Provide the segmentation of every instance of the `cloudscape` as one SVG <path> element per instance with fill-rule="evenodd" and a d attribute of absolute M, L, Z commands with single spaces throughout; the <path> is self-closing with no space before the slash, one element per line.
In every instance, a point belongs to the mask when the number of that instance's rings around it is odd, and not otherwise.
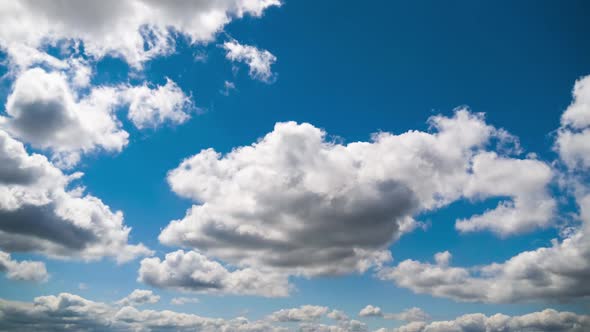
<path fill-rule="evenodd" d="M 425 1 L 185 0 L 181 1 L 123 0 L 1 1 L 0 7 L 0 331 L 235 331 L 370 332 L 590 332 L 590 44 L 586 41 L 590 3 L 583 1 Z"/>

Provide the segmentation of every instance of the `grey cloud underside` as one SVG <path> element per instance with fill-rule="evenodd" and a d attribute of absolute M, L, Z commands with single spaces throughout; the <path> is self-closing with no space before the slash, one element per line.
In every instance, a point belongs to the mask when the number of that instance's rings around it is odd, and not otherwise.
<path fill-rule="evenodd" d="M 80 228 L 55 214 L 56 205 L 52 204 L 39 206 L 31 205 L 24 205 L 13 211 L 0 210 L 0 248 L 11 251 L 32 251 L 42 249 L 36 246 L 36 242 L 16 243 L 11 243 L 11 237 L 15 235 L 31 237 L 50 242 L 62 247 L 64 251 L 71 249 L 79 250 L 83 249 L 90 243 L 97 241 L 96 235 L 90 230 Z"/>

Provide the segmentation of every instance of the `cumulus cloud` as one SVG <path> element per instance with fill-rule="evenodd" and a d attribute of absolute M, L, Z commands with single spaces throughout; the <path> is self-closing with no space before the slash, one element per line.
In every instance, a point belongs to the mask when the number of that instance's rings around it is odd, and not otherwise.
<path fill-rule="evenodd" d="M 556 140 L 556 147 L 562 161 L 572 174 L 561 175 L 566 185 L 572 185 L 574 190 L 565 190 L 573 193 L 580 212 L 578 216 L 579 224 L 574 224 L 561 240 L 553 239 L 550 246 L 523 252 L 503 262 L 473 267 L 457 267 L 449 266 L 451 255 L 447 252 L 435 254 L 435 264 L 408 259 L 401 262 L 395 267 L 382 269 L 378 274 L 380 278 L 395 281 L 397 285 L 408 288 L 418 293 L 423 293 L 465 301 L 496 302 L 512 302 L 538 300 L 565 300 L 590 296 L 590 287 L 587 281 L 590 271 L 590 191 L 582 176 L 578 176 L 590 167 L 584 159 L 584 149 L 590 146 L 590 140 L 580 140 L 582 150 L 571 154 L 563 135 L 585 135 L 578 129 L 590 127 L 589 91 L 590 79 L 586 77 L 576 82 L 573 94 L 574 100 L 562 116 L 561 123 Z M 510 180 L 519 184 L 514 188 L 516 207 L 521 188 L 528 194 L 520 194 L 526 202 L 535 199 L 539 202 L 544 200 L 534 194 L 541 192 L 526 187 L 538 185 L 536 178 L 550 178 L 544 165 L 528 165 L 524 167 L 512 167 L 513 172 L 520 174 L 518 179 Z M 476 180 L 480 186 L 502 189 L 507 178 L 495 174 L 504 174 L 503 170 L 488 168 L 486 175 L 490 180 Z M 486 223 L 479 220 L 475 223 L 468 221 L 458 221 L 457 227 L 461 232 Z M 533 208 L 524 208 L 533 216 L 535 212 Z M 520 164 L 528 161 L 516 161 Z"/>
<path fill-rule="evenodd" d="M 364 332 L 368 331 L 366 324 L 360 321 L 356 320 L 349 320 L 345 321 L 341 321 L 336 325 L 329 325 L 317 323 L 304 323 L 300 324 L 299 331 L 302 332 Z"/>
<path fill-rule="evenodd" d="M 0 272 L 5 272 L 8 279 L 25 281 L 44 282 L 50 277 L 43 262 L 25 260 L 20 262 L 12 259 L 9 253 L 0 251 Z"/>
<path fill-rule="evenodd" d="M 586 277 L 590 272 L 590 242 L 587 235 L 588 228 L 587 221 L 583 229 L 560 242 L 554 240 L 552 246 L 523 252 L 504 262 L 469 268 L 453 267 L 440 261 L 434 264 L 410 260 L 401 261 L 396 267 L 383 269 L 378 275 L 383 279 L 395 281 L 397 285 L 408 288 L 418 293 L 423 293 L 465 301 L 496 302 L 515 302 L 539 299 L 544 300 L 569 299 L 590 296 L 590 289 Z"/>
<path fill-rule="evenodd" d="M 34 1 L 7 2 L 0 5 L 0 44 L 13 58 L 18 59 L 12 50 L 25 48 L 32 49 L 42 49 L 46 44 L 72 40 L 83 44 L 85 54 L 97 60 L 107 55 L 122 57 L 131 65 L 138 68 L 146 61 L 158 56 L 171 53 L 174 49 L 174 34 L 186 35 L 191 43 L 210 42 L 221 29 L 234 18 L 240 18 L 246 15 L 260 17 L 266 8 L 280 5 L 279 0 L 248 0 L 163 2 L 151 0 L 129 0 L 125 1 L 111 0 L 99 3 L 92 1 L 44 1 L 41 5 Z"/>
<path fill-rule="evenodd" d="M 562 161 L 572 170 L 590 168 L 590 76 L 586 76 L 577 81 L 574 86 L 573 93 L 573 101 L 562 115 L 561 122 L 561 126 L 558 131 L 555 147 L 559 154 Z"/>
<path fill-rule="evenodd" d="M 234 40 L 223 43 L 223 47 L 226 51 L 226 58 L 233 62 L 244 62 L 249 68 L 249 73 L 250 77 L 268 83 L 272 82 L 276 75 L 272 71 L 271 66 L 275 63 L 277 59 L 273 54 L 266 50 L 261 50 L 253 46 L 247 45 L 243 45 Z M 228 87 L 226 86 L 226 92 Z"/>
<path fill-rule="evenodd" d="M 55 162 L 61 167 L 70 168 L 79 162 L 81 155 L 97 151 L 119 152 L 127 145 L 129 136 L 116 116 L 117 108 L 128 107 L 128 117 L 135 126 L 140 129 L 158 127 L 166 123 L 181 124 L 189 119 L 192 108 L 191 99 L 170 79 L 163 86 L 150 87 L 145 84 L 138 86 L 119 85 L 110 87 L 93 87 L 87 95 L 81 96 L 71 86 L 66 74 L 59 71 L 48 72 L 40 68 L 33 68 L 25 71 L 15 81 L 12 93 L 8 98 L 6 106 L 6 116 L 0 116 L 0 126 L 13 135 L 37 148 L 51 151 Z M 81 81 L 87 78 L 82 77 L 79 70 L 72 80 Z M 75 84 L 85 84 L 83 81 Z"/>
<path fill-rule="evenodd" d="M 193 108 L 190 97 L 186 96 L 176 83 L 167 78 L 166 84 L 155 88 L 151 88 L 146 85 L 130 87 L 122 91 L 123 99 L 129 104 L 128 117 L 137 128 L 141 129 L 158 127 L 166 123 L 177 124 L 182 124 L 191 118 L 189 113 Z"/>
<path fill-rule="evenodd" d="M 99 259 L 106 256 L 113 257 L 120 263 L 141 255 L 147 255 L 152 252 L 142 244 L 134 245 L 128 244 L 129 233 L 131 229 L 123 224 L 123 214 L 119 211 L 114 212 L 98 198 L 84 193 L 82 188 L 69 189 L 70 182 L 81 177 L 81 173 L 66 175 L 52 164 L 43 156 L 36 154 L 28 154 L 23 145 L 11 137 L 0 129 L 0 196 L 0 248 L 9 252 L 37 252 L 52 257 L 91 260 Z"/>
<path fill-rule="evenodd" d="M 80 154 L 101 150 L 119 153 L 128 142 L 128 133 L 123 130 L 114 113 L 117 102 L 117 93 L 115 89 L 109 88 L 95 88 L 86 98 L 79 99 L 69 86 L 65 75 L 59 72 L 47 72 L 40 68 L 32 68 L 20 75 L 14 84 L 13 90 L 7 101 L 5 117 L 0 117 L 0 125 L 14 136 L 40 149 L 49 149 L 54 152 L 54 157 L 61 165 L 71 166 L 79 162 Z"/>
<path fill-rule="evenodd" d="M 359 313 L 359 316 L 364 317 L 369 317 L 373 316 L 375 317 L 380 316 L 384 315 L 383 314 L 380 307 L 377 307 L 372 305 L 368 305 L 362 309 Z"/>
<path fill-rule="evenodd" d="M 224 156 L 209 148 L 185 160 L 167 176 L 173 192 L 197 202 L 182 219 L 173 221 L 161 232 L 159 239 L 163 244 L 197 248 L 208 255 L 236 265 L 271 269 L 286 273 L 310 276 L 362 272 L 392 260 L 387 247 L 400 236 L 418 225 L 411 217 L 419 212 L 437 209 L 460 199 L 476 200 L 497 197 L 507 197 L 496 208 L 465 220 L 459 220 L 456 226 L 466 232 L 487 229 L 504 236 L 525 232 L 552 224 L 554 200 L 547 194 L 547 185 L 552 173 L 546 164 L 538 160 L 513 158 L 488 149 L 497 146 L 491 143 L 506 137 L 505 131 L 486 125 L 482 115 L 461 109 L 451 117 L 435 116 L 429 120 L 433 132 L 410 131 L 402 134 L 380 133 L 373 135 L 372 141 L 343 144 L 327 140 L 325 132 L 309 124 L 277 123 L 273 131 L 252 145 L 236 148 Z"/>
<path fill-rule="evenodd" d="M 155 304 L 160 300 L 160 296 L 154 294 L 153 291 L 149 290 L 136 289 L 127 296 L 116 302 L 116 304 L 123 306 L 137 306 L 147 304 Z"/>
<path fill-rule="evenodd" d="M 302 322 L 318 320 L 319 318 L 327 313 L 329 309 L 328 307 L 309 305 L 304 305 L 297 308 L 286 309 L 282 309 L 273 313 L 269 315 L 269 319 L 273 321 L 282 322 Z"/>
<path fill-rule="evenodd" d="M 390 330 L 396 332 L 446 332 L 450 331 L 457 332 L 485 332 L 492 331 L 515 332 L 525 331 L 580 332 L 590 329 L 590 316 L 584 315 L 579 315 L 569 312 L 558 312 L 552 309 L 548 309 L 543 311 L 519 316 L 511 316 L 500 314 L 489 316 L 480 313 L 464 315 L 453 320 L 445 321 L 436 321 L 429 323 L 419 322 L 415 322 Z M 384 332 L 388 330 L 383 329 Z"/>
<path fill-rule="evenodd" d="M 185 291 L 224 294 L 249 295 L 258 295 L 268 297 L 286 296 L 289 292 L 290 286 L 286 277 L 270 273 L 266 273 L 249 268 L 235 270 L 231 271 L 217 262 L 209 259 L 200 253 L 193 251 L 185 252 L 181 250 L 174 252 L 168 253 L 162 261 L 158 257 L 142 259 L 138 280 L 154 287 L 177 289 Z"/>
<path fill-rule="evenodd" d="M 16 330 L 25 332 L 34 331 L 97 331 L 191 331 L 216 332 L 263 332 L 286 331 L 286 329 L 274 326 L 264 321 L 249 321 L 245 318 L 241 317 L 229 320 L 214 318 L 202 317 L 197 315 L 181 313 L 171 311 L 139 310 L 130 306 L 111 306 L 104 303 L 91 301 L 76 295 L 67 293 L 62 293 L 56 296 L 44 296 L 38 297 L 31 303 L 0 300 L 0 330 Z"/>

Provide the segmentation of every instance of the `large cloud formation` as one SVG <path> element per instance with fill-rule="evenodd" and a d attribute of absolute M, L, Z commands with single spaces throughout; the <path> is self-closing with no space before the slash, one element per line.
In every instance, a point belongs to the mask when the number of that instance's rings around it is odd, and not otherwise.
<path fill-rule="evenodd" d="M 140 310 L 130 306 L 110 305 L 105 303 L 92 301 L 73 294 L 63 293 L 56 296 L 42 296 L 35 298 L 33 302 L 19 302 L 0 299 L 0 330 L 37 331 L 142 331 L 150 332 L 154 331 L 251 332 L 300 331 L 313 332 L 327 331 L 332 332 L 368 332 L 367 324 L 353 319 L 334 319 L 325 314 L 329 311 L 324 307 L 306 306 L 278 311 L 291 313 L 287 317 L 297 317 L 297 320 L 274 319 L 276 312 L 264 319 L 256 321 L 251 321 L 243 317 L 228 319 L 211 318 L 165 310 L 161 311 L 151 310 Z M 516 317 L 499 314 L 488 316 L 479 313 L 463 315 L 453 320 L 428 322 L 413 322 L 391 331 L 402 332 L 436 332 L 440 331 L 467 332 L 488 332 L 492 331 L 513 332 L 521 331 L 560 332 L 582 332 L 590 329 L 590 316 L 558 311 L 549 309 Z M 332 325 L 317 321 L 324 315 L 337 321 Z M 287 328 L 283 323 L 290 321 L 299 325 L 293 329 Z M 303 310 L 308 307 L 312 316 L 293 312 Z M 389 331 L 384 328 L 378 331 Z"/>
<path fill-rule="evenodd" d="M 585 175 L 590 168 L 590 164 L 586 162 L 587 151 L 590 151 L 590 140 L 585 138 L 590 124 L 589 90 L 590 77 L 586 77 L 576 82 L 574 90 L 574 100 L 562 116 L 562 123 L 556 139 L 556 148 L 566 169 L 563 182 L 574 187 L 564 190 L 573 192 L 575 200 L 579 208 L 578 223 L 574 224 L 562 240 L 554 239 L 550 247 L 544 247 L 520 253 L 503 262 L 474 267 L 449 267 L 450 253 L 438 253 L 434 264 L 410 260 L 401 261 L 396 267 L 381 270 L 378 275 L 383 279 L 395 281 L 399 286 L 406 287 L 418 293 L 424 293 L 466 301 L 499 302 L 513 302 L 539 299 L 548 300 L 564 300 L 590 296 L 590 285 L 588 281 L 590 274 L 590 189 L 586 183 Z"/>
<path fill-rule="evenodd" d="M 82 188 L 68 189 L 70 182 L 82 176 L 81 172 L 66 176 L 43 156 L 36 154 L 29 155 L 22 144 L 11 137 L 0 129 L 0 221 L 0 248 L 9 252 L 37 252 L 53 257 L 93 260 L 108 256 L 113 257 L 120 263 L 141 255 L 146 255 L 152 253 L 142 244 L 134 245 L 128 244 L 129 233 L 131 229 L 123 225 L 123 215 L 120 211 L 114 212 L 99 199 L 90 195 L 84 195 Z"/>
<path fill-rule="evenodd" d="M 0 6 L 0 45 L 18 62 L 23 54 L 47 60 L 51 56 L 34 51 L 45 45 L 62 41 L 79 41 L 83 43 L 85 54 L 95 59 L 110 55 L 121 57 L 134 67 L 141 67 L 143 62 L 158 56 L 171 53 L 174 49 L 174 35 L 179 34 L 187 36 L 191 43 L 210 42 L 221 29 L 234 18 L 240 18 L 245 15 L 260 16 L 267 7 L 280 5 L 279 0 L 209 0 L 164 2 L 155 0 L 109 0 L 100 2 L 90 1 L 63 1 L 55 0 L 39 2 L 26 0 L 15 2 L 3 2 Z"/>
<path fill-rule="evenodd" d="M 159 239 L 163 244 L 196 248 L 204 253 L 233 264 L 271 269 L 286 273 L 310 276 L 362 272 L 373 266 L 380 266 L 392 258 L 387 246 L 402 234 L 416 227 L 413 214 L 439 208 L 459 199 L 486 199 L 492 197 L 509 197 L 493 209 L 465 220 L 458 220 L 457 228 L 464 232 L 490 230 L 502 236 L 513 235 L 552 225 L 555 203 L 546 188 L 552 177 L 551 168 L 543 162 L 533 159 L 516 159 L 502 152 L 515 139 L 503 130 L 487 125 L 481 115 L 461 108 L 452 117 L 436 116 L 428 120 L 434 132 L 411 131 L 398 135 L 387 133 L 374 134 L 371 142 L 357 142 L 344 145 L 327 140 L 325 132 L 309 124 L 278 123 L 272 132 L 250 146 L 239 147 L 224 155 L 209 148 L 185 160 L 167 176 L 173 192 L 199 203 L 191 208 L 183 219 L 172 221 L 161 233 Z"/>

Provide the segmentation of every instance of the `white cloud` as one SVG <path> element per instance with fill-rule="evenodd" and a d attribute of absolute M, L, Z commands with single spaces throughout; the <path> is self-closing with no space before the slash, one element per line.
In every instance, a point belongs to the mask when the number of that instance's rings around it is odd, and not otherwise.
<path fill-rule="evenodd" d="M 13 92 L 8 98 L 6 106 L 7 117 L 0 117 L 0 125 L 14 136 L 31 144 L 35 147 L 42 149 L 51 149 L 56 160 L 63 166 L 72 166 L 78 162 L 81 154 L 101 150 L 116 152 L 121 151 L 128 141 L 128 133 L 123 130 L 114 113 L 117 103 L 117 90 L 110 88 L 96 88 L 86 97 L 79 99 L 69 86 L 65 75 L 58 72 L 47 72 L 39 68 L 34 68 L 26 71 L 20 75 L 14 84 Z"/>
<path fill-rule="evenodd" d="M 590 168 L 590 76 L 586 76 L 576 82 L 573 91 L 573 100 L 562 116 L 561 123 L 555 143 L 555 147 L 559 154 L 562 161 L 571 169 L 579 169 Z"/>
<path fill-rule="evenodd" d="M 268 297 L 287 296 L 289 292 L 290 286 L 286 277 L 270 273 L 266 273 L 249 268 L 230 271 L 219 263 L 211 260 L 199 253 L 194 251 L 185 252 L 181 250 L 166 254 L 164 261 L 156 257 L 142 259 L 138 280 L 155 287 L 176 289 L 187 291 L 222 294 L 251 295 L 256 295 Z"/>
<path fill-rule="evenodd" d="M 171 53 L 174 49 L 173 33 L 179 33 L 188 37 L 191 43 L 210 42 L 221 29 L 234 18 L 240 18 L 246 15 L 261 16 L 266 8 L 280 5 L 279 0 L 244 0 L 163 2 L 151 0 L 129 0 L 125 1 L 109 0 L 98 3 L 93 1 L 62 1 L 52 0 L 39 3 L 27 0 L 15 2 L 3 2 L 0 6 L 0 44 L 15 60 L 20 60 L 13 51 L 20 48 L 40 49 L 46 44 L 72 40 L 82 42 L 85 54 L 95 59 L 110 55 L 122 57 L 131 65 L 138 68 L 146 61 L 158 56 Z"/>
<path fill-rule="evenodd" d="M 273 54 L 266 50 L 261 50 L 253 46 L 247 45 L 243 45 L 234 40 L 223 43 L 223 46 L 226 51 L 226 58 L 231 61 L 236 62 L 242 62 L 249 66 L 249 74 L 252 78 L 269 83 L 273 81 L 276 75 L 272 71 L 271 66 L 275 63 L 277 59 Z"/>
<path fill-rule="evenodd" d="M 43 156 L 36 154 L 29 155 L 22 144 L 9 136 L 6 132 L 0 130 L 0 220 L 0 248 L 9 252 L 38 252 L 51 257 L 95 260 L 106 256 L 113 257 L 119 262 L 124 262 L 138 256 L 152 254 L 143 244 L 134 245 L 128 244 L 129 233 L 131 229 L 123 224 L 123 214 L 119 211 L 114 212 L 98 198 L 83 193 L 83 188 L 68 189 L 70 182 L 81 177 L 82 173 L 66 175 L 54 166 Z"/>
<path fill-rule="evenodd" d="M 348 320 L 349 318 L 343 311 L 337 310 L 331 310 L 333 311 L 329 312 L 326 316 L 331 319 L 339 321 Z"/>
<path fill-rule="evenodd" d="M 364 317 L 370 317 L 372 316 L 379 317 L 383 315 L 381 308 L 372 305 L 368 305 L 362 309 L 359 313 L 359 316 Z"/>
<path fill-rule="evenodd" d="M 124 100 L 129 104 L 128 117 L 137 128 L 141 129 L 158 127 L 166 123 L 177 124 L 182 124 L 191 118 L 189 113 L 193 107 L 190 97 L 186 96 L 176 83 L 167 78 L 166 84 L 155 88 L 151 88 L 146 85 L 130 87 L 122 92 Z"/>
<path fill-rule="evenodd" d="M 492 331 L 513 332 L 527 331 L 578 332 L 587 331 L 590 327 L 590 316 L 584 315 L 579 315 L 569 312 L 558 312 L 552 309 L 548 309 L 543 311 L 519 316 L 509 316 L 501 314 L 496 314 L 491 316 L 487 316 L 480 313 L 464 315 L 453 320 L 445 321 L 435 321 L 430 323 L 418 322 L 414 322 L 392 330 L 395 332 L 484 332 Z"/>
<path fill-rule="evenodd" d="M 116 302 L 117 305 L 126 306 L 137 306 L 147 304 L 154 304 L 160 301 L 160 296 L 154 294 L 153 291 L 149 290 L 135 289 L 134 291 L 124 298 Z"/>
<path fill-rule="evenodd" d="M 373 135 L 372 141 L 341 144 L 327 140 L 325 132 L 309 124 L 277 123 L 274 130 L 254 144 L 236 148 L 224 156 L 209 148 L 185 160 L 167 176 L 173 192 L 196 202 L 183 219 L 172 221 L 160 234 L 160 242 L 169 245 L 197 248 L 207 255 L 235 265 L 271 269 L 283 273 L 311 276 L 362 272 L 392 260 L 387 247 L 401 235 L 418 225 L 411 217 L 418 212 L 434 210 L 460 199 L 474 200 L 496 197 L 510 197 L 491 210 L 456 224 L 464 231 L 488 229 L 504 236 L 525 232 L 552 224 L 554 202 L 545 188 L 552 177 L 549 167 L 540 160 L 512 158 L 487 149 L 495 147 L 490 142 L 507 137 L 505 131 L 486 125 L 482 115 L 459 109 L 453 117 L 435 116 L 429 120 L 434 132 L 409 131 L 400 135 L 381 133 Z"/>
<path fill-rule="evenodd" d="M 5 272 L 8 279 L 25 281 L 44 282 L 49 278 L 44 262 L 31 261 L 27 260 L 21 261 L 12 260 L 10 254 L 2 251 L 0 251 L 0 271 Z"/>
<path fill-rule="evenodd" d="M 308 305 L 304 305 L 297 308 L 286 309 L 282 309 L 273 313 L 269 315 L 269 319 L 273 321 L 282 322 L 302 322 L 313 321 L 317 320 L 322 316 L 328 313 L 329 308 L 321 306 Z"/>
<path fill-rule="evenodd" d="M 81 155 L 97 151 L 120 152 L 128 143 L 129 134 L 125 131 L 116 116 L 117 108 L 128 106 L 128 117 L 138 129 L 157 128 L 165 123 L 182 124 L 190 118 L 189 112 L 193 109 L 191 100 L 173 81 L 167 80 L 166 85 L 150 87 L 145 84 L 138 86 L 119 85 L 111 87 L 93 87 L 87 95 L 81 96 L 71 87 L 69 81 L 73 84 L 87 84 L 84 71 L 78 70 L 70 81 L 67 75 L 59 71 L 49 72 L 39 68 L 25 70 L 17 79 L 6 105 L 6 116 L 0 116 L 0 126 L 15 136 L 39 149 L 50 150 L 54 160 L 61 168 L 71 168 L 80 161 Z"/>

